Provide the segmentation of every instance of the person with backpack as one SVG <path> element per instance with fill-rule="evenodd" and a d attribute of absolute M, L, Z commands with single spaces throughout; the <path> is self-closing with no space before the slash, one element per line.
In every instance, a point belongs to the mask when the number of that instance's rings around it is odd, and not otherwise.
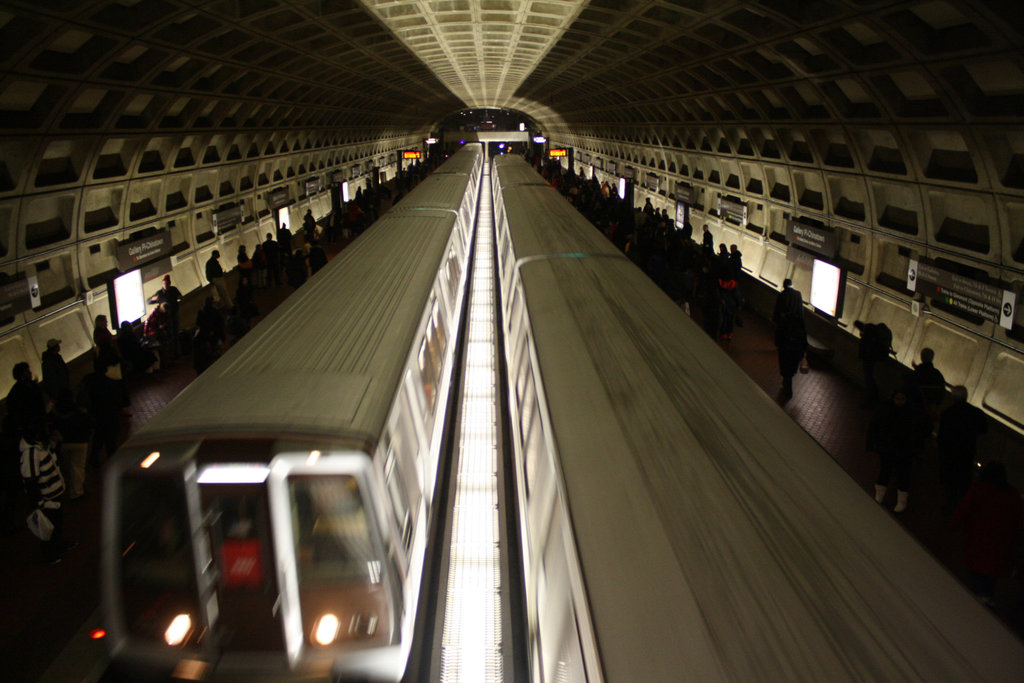
<path fill-rule="evenodd" d="M 875 378 L 874 369 L 876 364 L 885 360 L 895 353 L 892 348 L 892 332 L 885 323 L 867 323 L 859 320 L 854 322 L 854 326 L 861 334 L 858 355 L 862 363 L 867 403 L 872 404 L 877 403 L 879 396 L 879 389 Z"/>

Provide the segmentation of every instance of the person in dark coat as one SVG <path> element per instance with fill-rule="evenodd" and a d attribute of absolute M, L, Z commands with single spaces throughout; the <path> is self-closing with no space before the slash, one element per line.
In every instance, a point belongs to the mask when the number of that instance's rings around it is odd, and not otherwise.
<path fill-rule="evenodd" d="M 297 250 L 288 257 L 286 268 L 287 283 L 296 289 L 306 282 L 308 277 L 308 273 L 305 255 L 302 250 Z"/>
<path fill-rule="evenodd" d="M 161 344 L 167 343 L 166 352 L 171 360 L 177 358 L 179 354 L 179 347 L 178 340 L 180 332 L 180 323 L 179 314 L 182 295 L 179 289 L 171 284 L 171 276 L 167 273 L 162 280 L 162 287 L 148 301 L 152 304 L 163 304 L 163 309 L 167 317 L 167 328 L 165 334 L 166 341 L 161 340 Z"/>
<path fill-rule="evenodd" d="M 940 415 L 937 436 L 937 446 L 940 468 L 940 480 L 944 493 L 943 511 L 949 515 L 971 486 L 975 464 L 977 438 L 986 433 L 988 428 L 987 419 L 983 411 L 968 403 L 968 392 L 965 386 L 954 386 L 951 391 L 952 402 Z"/>
<path fill-rule="evenodd" d="M 274 285 L 281 285 L 281 263 L 280 246 L 273 238 L 271 233 L 266 233 L 266 239 L 263 243 L 263 250 L 266 261 L 268 276 L 268 285 L 271 280 Z"/>
<path fill-rule="evenodd" d="M 311 243 L 315 240 L 316 234 L 316 221 L 312 214 L 311 210 L 307 210 L 303 220 L 303 228 L 305 240 L 307 243 Z"/>
<path fill-rule="evenodd" d="M 12 374 L 15 381 L 6 398 L 7 417 L 15 434 L 20 439 L 29 425 L 38 422 L 45 422 L 47 411 L 47 400 L 42 388 L 35 379 L 27 362 L 20 362 L 15 364 L 12 370 Z"/>
<path fill-rule="evenodd" d="M 875 378 L 874 369 L 876 364 L 884 361 L 893 353 L 891 344 L 892 338 L 891 330 L 883 323 L 866 323 L 857 319 L 854 323 L 854 328 L 860 332 L 860 341 L 858 349 L 858 356 L 862 363 L 862 367 L 866 393 L 865 403 L 870 404 L 877 402 L 879 397 L 879 389 Z"/>
<path fill-rule="evenodd" d="M 786 400 L 793 397 L 792 379 L 798 370 L 800 362 L 806 352 L 807 344 L 806 328 L 803 317 L 803 305 L 801 292 L 792 287 L 792 281 L 788 278 L 783 281 L 783 289 L 776 302 L 773 312 L 772 320 L 775 326 L 775 344 L 777 348 L 780 374 L 782 378 L 781 394 Z"/>
<path fill-rule="evenodd" d="M 948 525 L 950 529 L 963 528 L 963 554 L 964 564 L 969 573 L 971 588 L 985 605 L 994 606 L 995 588 L 998 578 L 1011 570 L 1022 536 L 1022 505 L 1020 492 L 1008 483 L 1005 464 L 992 461 L 982 467 L 978 482 L 972 485 L 956 509 Z"/>
<path fill-rule="evenodd" d="M 324 250 L 320 245 L 318 241 L 315 240 L 311 242 L 308 257 L 310 276 L 314 275 L 327 264 L 328 259 Z"/>
<path fill-rule="evenodd" d="M 111 456 L 118 446 L 121 413 L 130 403 L 122 385 L 120 374 L 120 366 L 109 357 L 98 362 L 95 371 L 86 375 L 82 380 L 76 395 L 80 397 L 79 403 L 85 406 L 92 425 L 92 446 L 91 451 L 94 465 L 99 465 Z"/>
<path fill-rule="evenodd" d="M 259 314 L 258 308 L 254 301 L 254 290 L 247 274 L 243 273 L 239 275 L 237 288 L 235 297 L 235 301 L 238 314 L 244 319 L 247 327 L 251 318 Z"/>
<path fill-rule="evenodd" d="M 281 250 L 282 258 L 286 258 L 292 254 L 292 234 L 286 223 L 283 223 L 278 231 L 277 240 Z"/>
<path fill-rule="evenodd" d="M 912 380 L 929 415 L 933 417 L 937 416 L 938 409 L 945 397 L 946 383 L 943 375 L 934 365 L 934 351 L 930 348 L 922 348 L 920 354 L 921 362 L 913 365 Z"/>
<path fill-rule="evenodd" d="M 232 305 L 232 300 L 227 288 L 225 281 L 225 273 L 219 261 L 220 251 L 215 249 L 205 264 L 205 272 L 207 280 L 213 285 L 222 306 L 229 307 Z"/>
<path fill-rule="evenodd" d="M 872 417 L 867 434 L 867 450 L 878 454 L 880 465 L 875 487 L 875 501 L 882 504 L 890 481 L 895 473 L 897 488 L 897 503 L 893 511 L 902 512 L 907 508 L 913 461 L 922 451 L 931 428 L 928 418 L 920 404 L 910 399 L 908 389 L 902 388 L 894 392 L 890 401 L 881 405 Z"/>

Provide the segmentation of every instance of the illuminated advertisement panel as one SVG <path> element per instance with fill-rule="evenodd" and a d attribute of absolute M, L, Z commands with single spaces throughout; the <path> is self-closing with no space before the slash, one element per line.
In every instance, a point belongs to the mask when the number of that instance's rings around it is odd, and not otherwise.
<path fill-rule="evenodd" d="M 839 317 L 842 313 L 845 284 L 845 272 L 838 266 L 819 259 L 813 260 L 810 300 L 812 306 L 829 317 Z"/>

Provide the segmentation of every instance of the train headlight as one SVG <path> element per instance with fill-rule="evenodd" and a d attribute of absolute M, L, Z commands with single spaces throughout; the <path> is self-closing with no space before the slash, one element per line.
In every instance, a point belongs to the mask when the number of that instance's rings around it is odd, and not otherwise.
<path fill-rule="evenodd" d="M 192 630 L 192 624 L 191 617 L 187 614 L 178 614 L 171 622 L 164 634 L 165 642 L 172 647 L 180 645 L 185 642 Z"/>
<path fill-rule="evenodd" d="M 322 646 L 326 646 L 331 644 L 336 640 L 340 630 L 340 621 L 336 615 L 329 613 L 325 613 L 315 622 L 312 636 L 315 643 Z"/>

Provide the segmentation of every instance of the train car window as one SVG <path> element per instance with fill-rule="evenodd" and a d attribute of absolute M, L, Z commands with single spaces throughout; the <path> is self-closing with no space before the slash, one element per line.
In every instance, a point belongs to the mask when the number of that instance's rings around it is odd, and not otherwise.
<path fill-rule="evenodd" d="M 438 385 L 440 378 L 444 347 L 447 340 L 447 332 L 440 323 L 438 315 L 438 307 L 435 299 L 433 307 L 433 312 L 427 328 L 427 334 L 421 346 L 419 357 L 419 367 L 427 400 L 429 414 L 433 414 L 436 405 Z"/>
<path fill-rule="evenodd" d="M 178 614 L 188 614 L 193 624 L 200 624 L 195 569 L 190 541 L 191 534 L 182 480 L 170 477 L 134 476 L 126 474 L 120 481 L 119 531 L 121 599 L 126 629 L 134 635 L 156 641 L 163 641 L 166 629 Z"/>
<path fill-rule="evenodd" d="M 454 305 L 456 298 L 456 294 L 459 283 L 460 268 L 458 258 L 454 253 L 450 253 L 448 258 L 446 271 L 449 300 Z"/>
<path fill-rule="evenodd" d="M 375 554 L 366 512 L 357 479 L 350 475 L 312 476 L 299 475 L 288 477 L 295 547 L 295 555 L 300 587 L 342 581 L 369 582 L 379 581 L 379 566 L 373 565 L 380 560 Z"/>
<path fill-rule="evenodd" d="M 394 451 L 393 447 L 389 445 L 385 466 L 385 482 L 391 504 L 391 511 L 398 531 L 401 537 L 401 547 L 407 560 L 410 547 L 412 534 L 412 522 L 407 495 Z"/>

